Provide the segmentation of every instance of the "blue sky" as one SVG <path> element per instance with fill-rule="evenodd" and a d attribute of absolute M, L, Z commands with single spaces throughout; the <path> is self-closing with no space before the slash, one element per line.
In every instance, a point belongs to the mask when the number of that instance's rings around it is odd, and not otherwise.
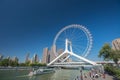
<path fill-rule="evenodd" d="M 50 48 L 52 46 L 53 40 L 58 31 L 61 29 L 65 26 L 72 24 L 80 24 L 87 27 L 89 29 L 92 34 L 93 38 L 93 47 L 91 52 L 88 58 L 92 60 L 101 60 L 97 58 L 98 53 L 103 44 L 107 42 L 111 43 L 111 41 L 117 38 L 120 38 L 120 0 L 35 0 L 37 1 L 31 0 L 1 0 L 0 3 L 0 54 L 4 55 L 4 57 L 9 56 L 13 57 L 16 56 L 21 60 L 19 61 L 23 61 L 25 60 L 25 56 L 29 51 L 31 58 L 35 52 L 36 53 L 38 54 L 41 59 L 42 56 L 43 48 L 48 47 Z"/>

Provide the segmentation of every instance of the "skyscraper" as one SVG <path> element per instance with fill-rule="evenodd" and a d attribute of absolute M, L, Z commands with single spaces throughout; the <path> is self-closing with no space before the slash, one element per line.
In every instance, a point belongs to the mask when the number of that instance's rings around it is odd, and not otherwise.
<path fill-rule="evenodd" d="M 3 55 L 0 55 L 0 62 L 3 58 Z"/>
<path fill-rule="evenodd" d="M 43 51 L 42 63 L 48 63 L 48 61 L 49 53 L 48 48 L 44 48 Z"/>
<path fill-rule="evenodd" d="M 56 58 L 56 45 L 53 45 L 51 48 L 49 55 L 50 53 L 50 62 L 54 59 Z"/>
<path fill-rule="evenodd" d="M 18 62 L 20 60 L 15 56 L 16 57 L 12 58 L 13 61 Z"/>
<path fill-rule="evenodd" d="M 29 60 L 29 53 L 27 53 L 25 61 L 26 62 L 30 61 Z"/>
<path fill-rule="evenodd" d="M 120 38 L 113 40 L 112 43 L 112 48 L 115 50 L 120 50 Z"/>
<path fill-rule="evenodd" d="M 34 54 L 33 59 L 33 63 L 38 62 L 39 62 L 39 59 L 37 54 Z"/>

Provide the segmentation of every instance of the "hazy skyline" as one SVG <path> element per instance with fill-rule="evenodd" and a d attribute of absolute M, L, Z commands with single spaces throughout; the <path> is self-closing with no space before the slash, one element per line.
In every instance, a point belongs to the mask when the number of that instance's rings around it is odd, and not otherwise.
<path fill-rule="evenodd" d="M 84 26 L 88 28 L 90 31 L 93 37 L 93 47 L 91 52 L 88 57 L 89 59 L 94 60 L 98 60 L 97 55 L 100 49 L 103 45 L 103 44 L 107 42 L 111 43 L 113 39 L 120 38 L 120 0 L 51 0 L 38 1 L 28 0 L 30 1 L 24 0 L 19 0 L 21 1 L 13 0 L 2 0 L 4 1 L 0 1 L 0 54 L 4 55 L 4 57 L 11 56 L 11 57 L 16 56 L 22 61 L 25 60 L 26 53 L 30 53 L 31 58 L 36 52 L 40 58 L 42 57 L 43 49 L 44 48 L 48 46 L 49 50 L 52 45 L 55 36 L 59 30 L 68 25 L 73 24 L 79 24 Z"/>

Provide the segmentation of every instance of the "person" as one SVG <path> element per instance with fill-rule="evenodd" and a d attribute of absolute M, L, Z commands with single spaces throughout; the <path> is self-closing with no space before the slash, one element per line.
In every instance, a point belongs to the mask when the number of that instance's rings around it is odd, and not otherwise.
<path fill-rule="evenodd" d="M 81 74 L 80 79 L 81 80 L 83 80 L 83 76 Z"/>
<path fill-rule="evenodd" d="M 96 72 L 95 77 L 96 78 L 100 77 L 99 76 Z"/>
<path fill-rule="evenodd" d="M 84 72 L 84 77 L 87 78 L 87 76 Z"/>
<path fill-rule="evenodd" d="M 77 80 L 80 80 L 78 76 L 77 75 Z"/>
<path fill-rule="evenodd" d="M 95 76 L 94 72 L 92 75 L 92 78 L 96 77 Z"/>
<path fill-rule="evenodd" d="M 89 76 L 91 77 L 91 72 L 89 72 Z"/>
<path fill-rule="evenodd" d="M 82 68 L 80 71 L 81 75 L 80 76 L 80 80 L 83 80 L 82 72 Z"/>
<path fill-rule="evenodd" d="M 104 80 L 106 76 L 104 72 L 103 75 Z"/>

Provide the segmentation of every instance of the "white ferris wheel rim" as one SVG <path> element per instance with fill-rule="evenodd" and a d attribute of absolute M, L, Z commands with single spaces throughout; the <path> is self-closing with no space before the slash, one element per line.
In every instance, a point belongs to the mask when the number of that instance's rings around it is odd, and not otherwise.
<path fill-rule="evenodd" d="M 87 57 L 90 52 L 90 51 L 92 47 L 93 42 L 91 33 L 90 32 L 87 28 L 81 25 L 77 24 L 72 24 L 67 26 L 66 26 L 59 31 L 55 37 L 53 43 L 53 45 L 56 45 L 56 42 L 59 36 L 63 31 L 64 33 L 64 30 L 71 28 L 77 28 L 82 30 L 85 34 L 88 40 L 87 46 L 84 52 L 87 52 L 85 53 L 84 53 L 83 57 Z M 55 55 L 56 55 L 56 54 L 55 53 Z"/>

